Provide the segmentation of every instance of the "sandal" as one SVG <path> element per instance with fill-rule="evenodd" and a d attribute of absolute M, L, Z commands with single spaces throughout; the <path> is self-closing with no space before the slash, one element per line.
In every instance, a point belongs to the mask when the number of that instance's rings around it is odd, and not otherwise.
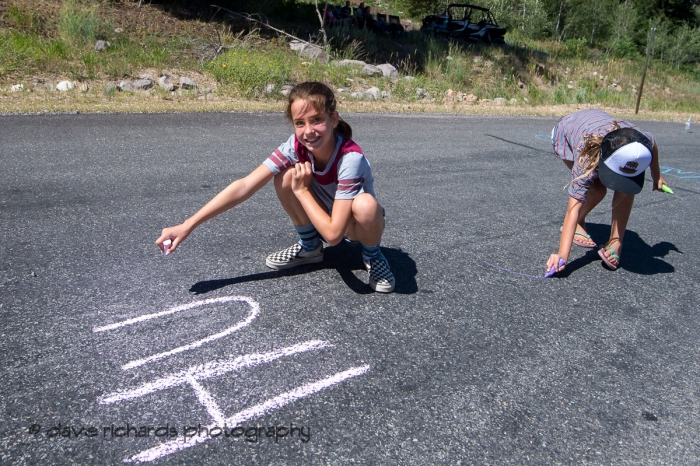
<path fill-rule="evenodd" d="M 593 243 L 593 244 L 583 242 L 583 241 L 576 238 L 576 234 L 577 235 L 581 236 L 586 240 L 592 241 L 591 236 L 587 234 L 580 232 L 576 231 L 572 242 L 578 246 L 591 249 L 597 247 L 597 244 Z"/>
<path fill-rule="evenodd" d="M 606 246 L 598 250 L 598 254 L 601 258 L 609 270 L 614 271 L 618 269 L 620 262 L 620 257 L 615 254 L 615 249 L 611 247 Z M 608 258 L 612 258 L 617 259 L 618 265 L 614 265 Z M 609 257 L 605 257 L 605 250 L 610 251 Z"/>

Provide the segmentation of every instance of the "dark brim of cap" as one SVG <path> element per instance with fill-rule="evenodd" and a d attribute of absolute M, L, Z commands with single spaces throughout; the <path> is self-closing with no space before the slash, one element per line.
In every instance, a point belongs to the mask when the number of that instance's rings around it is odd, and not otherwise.
<path fill-rule="evenodd" d="M 602 184 L 613 191 L 629 194 L 638 194 L 642 190 L 644 182 L 645 171 L 633 177 L 627 177 L 617 174 L 601 162 L 599 165 L 599 178 Z"/>

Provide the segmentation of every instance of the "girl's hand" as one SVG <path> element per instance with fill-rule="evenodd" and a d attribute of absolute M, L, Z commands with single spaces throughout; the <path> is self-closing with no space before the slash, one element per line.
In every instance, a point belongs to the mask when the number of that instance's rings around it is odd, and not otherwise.
<path fill-rule="evenodd" d="M 175 251 L 181 242 L 182 242 L 188 237 L 191 232 L 192 231 L 183 224 L 163 229 L 161 234 L 159 238 L 155 242 L 161 250 L 163 252 L 165 252 L 163 248 L 163 242 L 168 239 L 169 239 L 173 242 L 168 250 L 168 253 L 171 253 Z"/>
<path fill-rule="evenodd" d="M 307 162 L 295 164 L 294 171 L 292 174 L 292 189 L 295 194 L 301 193 L 308 190 L 311 184 L 313 176 L 311 164 Z"/>
<path fill-rule="evenodd" d="M 667 184 L 664 178 L 660 173 L 659 175 L 659 179 L 655 180 L 653 180 L 653 188 L 652 186 L 653 191 L 662 191 L 662 186 Z"/>
<path fill-rule="evenodd" d="M 551 254 L 547 262 L 546 267 L 546 273 L 549 273 L 553 268 L 555 272 L 559 272 L 565 269 L 566 258 L 561 256 L 558 254 Z M 560 261 L 564 261 L 564 265 L 559 266 Z"/>

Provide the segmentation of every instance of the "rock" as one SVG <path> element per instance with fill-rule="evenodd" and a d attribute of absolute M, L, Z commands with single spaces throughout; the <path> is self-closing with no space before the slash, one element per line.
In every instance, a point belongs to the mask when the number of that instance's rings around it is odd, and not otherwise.
<path fill-rule="evenodd" d="M 376 87 L 372 87 L 364 91 L 355 92 L 351 94 L 351 97 L 359 99 L 376 100 L 380 94 L 380 90 Z"/>
<path fill-rule="evenodd" d="M 126 81 L 122 80 L 117 86 L 118 91 L 125 91 L 130 92 L 134 90 L 134 89 L 130 81 Z"/>
<path fill-rule="evenodd" d="M 575 85 L 573 81 L 569 81 L 568 85 L 567 86 L 568 89 L 574 89 Z"/>
<path fill-rule="evenodd" d="M 32 81 L 33 85 L 40 85 L 45 83 L 45 81 L 43 79 L 34 77 Z"/>
<path fill-rule="evenodd" d="M 360 60 L 356 60 L 344 59 L 345 60 L 340 60 L 334 61 L 330 64 L 337 66 L 346 67 L 352 67 L 354 66 L 359 67 L 363 67 L 367 64 L 365 62 Z"/>
<path fill-rule="evenodd" d="M 381 69 L 373 65 L 367 64 L 363 67 L 361 73 L 368 76 L 384 75 Z"/>
<path fill-rule="evenodd" d="M 271 83 L 265 87 L 265 93 L 267 94 L 271 94 L 273 93 L 275 89 L 275 85 Z"/>
<path fill-rule="evenodd" d="M 598 74 L 595 70 L 592 74 L 594 77 L 598 75 Z"/>
<path fill-rule="evenodd" d="M 11 85 L 10 92 L 18 92 L 24 90 L 24 85 L 20 83 L 21 84 L 16 84 L 12 86 Z"/>
<path fill-rule="evenodd" d="M 310 45 L 309 43 L 297 40 L 292 40 L 289 45 L 290 49 L 294 51 L 299 51 L 303 50 L 306 46 Z"/>
<path fill-rule="evenodd" d="M 366 98 L 370 100 L 375 100 L 379 97 L 380 93 L 380 92 L 379 88 L 375 87 L 371 87 L 365 91 L 364 92 Z"/>
<path fill-rule="evenodd" d="M 60 91 L 67 92 L 65 91 L 73 90 L 75 87 L 74 83 L 70 81 L 65 80 L 60 82 L 56 85 L 56 89 Z"/>
<path fill-rule="evenodd" d="M 672 93 L 669 87 L 666 87 L 664 91 L 667 95 L 671 95 Z"/>
<path fill-rule="evenodd" d="M 391 99 L 391 93 L 388 91 L 381 91 L 381 98 L 384 99 Z"/>
<path fill-rule="evenodd" d="M 454 90 L 450 89 L 448 89 L 445 94 L 446 98 L 449 100 L 454 101 L 457 95 L 457 94 Z"/>
<path fill-rule="evenodd" d="M 158 80 L 158 84 L 160 88 L 166 91 L 172 91 L 175 87 L 173 82 L 172 77 L 171 77 L 167 75 L 162 75 L 164 76 L 160 76 Z"/>
<path fill-rule="evenodd" d="M 153 83 L 152 84 L 152 80 L 148 79 L 139 79 L 130 84 L 132 84 L 133 89 L 142 90 L 147 90 L 151 88 Z"/>
<path fill-rule="evenodd" d="M 377 65 L 377 68 L 381 70 L 383 75 L 383 76 L 388 77 L 391 79 L 397 79 L 398 77 L 398 72 L 397 68 L 390 64 L 386 63 L 384 64 Z"/>
<path fill-rule="evenodd" d="M 181 89 L 193 89 L 198 88 L 196 84 L 193 80 L 188 77 L 182 76 L 179 81 Z"/>
<path fill-rule="evenodd" d="M 144 73 L 139 76 L 139 79 L 146 80 L 154 81 L 153 80 L 153 76 L 147 73 Z"/>
<path fill-rule="evenodd" d="M 98 40 L 95 44 L 95 50 L 98 51 L 103 51 L 111 45 L 110 42 L 102 40 Z"/>
<path fill-rule="evenodd" d="M 282 96 L 283 94 L 286 98 L 288 96 L 290 92 L 293 87 L 292 85 L 283 85 L 280 92 L 281 92 Z"/>
<path fill-rule="evenodd" d="M 330 61 L 330 57 L 323 48 L 313 45 L 311 45 L 306 47 L 301 51 L 300 55 L 303 57 L 312 59 L 318 61 L 322 63 L 327 63 Z"/>
<path fill-rule="evenodd" d="M 203 90 L 204 94 L 209 94 L 213 93 L 213 89 L 211 88 L 206 88 Z"/>
<path fill-rule="evenodd" d="M 497 98 L 493 99 L 493 102 L 497 105 L 504 105 L 508 102 L 507 99 L 498 97 L 500 98 Z"/>
<path fill-rule="evenodd" d="M 425 92 L 426 91 L 422 88 L 416 88 L 416 96 L 420 98 L 424 96 Z"/>
<path fill-rule="evenodd" d="M 118 34 L 123 32 L 123 29 L 118 27 L 114 29 L 114 33 L 117 33 Z"/>
<path fill-rule="evenodd" d="M 472 103 L 478 100 L 478 97 L 472 94 L 470 94 L 465 97 L 464 96 L 464 101 L 468 103 Z"/>

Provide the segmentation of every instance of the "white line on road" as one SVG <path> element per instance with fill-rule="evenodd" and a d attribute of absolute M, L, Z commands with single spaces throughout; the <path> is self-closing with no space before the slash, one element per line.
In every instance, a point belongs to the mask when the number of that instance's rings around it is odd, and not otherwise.
<path fill-rule="evenodd" d="M 324 379 L 301 386 L 239 412 L 224 421 L 227 425 L 236 426 L 248 420 L 261 416 L 278 409 L 297 400 L 308 396 L 330 387 L 346 380 L 363 374 L 369 370 L 369 365 L 355 367 L 335 374 Z M 206 436 L 198 436 L 191 439 L 186 443 L 183 437 L 141 452 L 124 460 L 125 463 L 136 462 L 149 462 L 201 443 L 210 438 Z M 215 424 L 206 428 L 218 427 Z"/>

